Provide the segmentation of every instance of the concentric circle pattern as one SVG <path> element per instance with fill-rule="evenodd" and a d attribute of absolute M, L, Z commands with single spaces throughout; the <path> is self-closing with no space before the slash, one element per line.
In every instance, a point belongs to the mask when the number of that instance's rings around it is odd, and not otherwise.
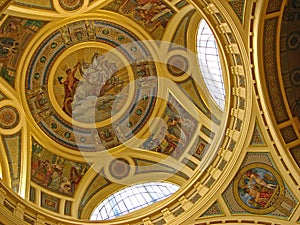
<path fill-rule="evenodd" d="M 153 107 L 157 90 L 156 67 L 146 46 L 140 41 L 138 37 L 123 27 L 110 22 L 98 20 L 83 20 L 67 24 L 50 33 L 37 48 L 31 60 L 26 77 L 26 97 L 29 110 L 35 122 L 45 134 L 55 141 L 68 148 L 86 151 L 106 150 L 121 144 L 120 137 L 125 142 L 142 127 Z M 110 121 L 113 115 L 114 124 Z"/>
<path fill-rule="evenodd" d="M 184 56 L 178 55 L 174 55 L 170 57 L 167 64 L 168 71 L 173 75 L 176 76 L 180 76 L 187 72 L 189 65 L 188 66 L 188 61 Z"/>
<path fill-rule="evenodd" d="M 110 173 L 113 177 L 117 179 L 121 179 L 127 177 L 130 171 L 130 166 L 128 161 L 124 159 L 120 158 L 122 159 L 117 159 L 113 160 L 109 166 L 109 169 Z"/>
<path fill-rule="evenodd" d="M 0 109 L 0 128 L 6 129 L 10 129 L 16 127 L 19 122 L 19 114 L 17 110 L 12 106 L 5 106 L 1 108 Z"/>
<path fill-rule="evenodd" d="M 59 3 L 62 8 L 68 11 L 72 11 L 77 9 L 81 7 L 83 4 L 84 0 L 59 0 Z"/>

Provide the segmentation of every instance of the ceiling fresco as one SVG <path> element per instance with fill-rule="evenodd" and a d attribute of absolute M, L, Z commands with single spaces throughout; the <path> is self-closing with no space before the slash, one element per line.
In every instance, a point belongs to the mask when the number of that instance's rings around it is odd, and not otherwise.
<path fill-rule="evenodd" d="M 27 19 L 14 17 L 7 17 L 4 23 L 2 23 L 0 39 L 1 41 L 0 57 L 1 75 L 10 85 L 14 86 L 17 67 L 22 53 L 29 42 L 34 35 L 45 23 L 45 22 Z"/>
<path fill-rule="evenodd" d="M 223 196 L 230 209 L 233 214 L 239 213 L 267 214 L 282 217 L 289 217 L 293 212 L 298 202 L 295 196 L 290 191 L 287 185 L 284 183 L 277 170 L 272 163 L 272 159 L 269 154 L 259 153 L 249 153 L 246 157 L 241 169 L 232 183 L 224 193 Z"/>
<path fill-rule="evenodd" d="M 50 137 L 68 148 L 79 149 L 86 151 L 101 150 L 113 147 L 120 144 L 117 131 L 129 126 L 130 132 L 121 134 L 127 139 L 142 126 L 153 109 L 157 87 L 155 77 L 157 73 L 152 57 L 144 44 L 133 34 L 123 27 L 109 22 L 101 21 L 82 20 L 66 25 L 50 34 L 33 55 L 27 71 L 25 92 L 28 107 L 36 123 Z M 114 125 L 107 121 L 112 115 L 114 119 Z M 118 57 L 113 51 L 123 55 Z M 94 136 L 98 133 L 100 138 Z"/>
<path fill-rule="evenodd" d="M 22 192 L 33 203 L 52 212 L 83 218 L 87 217 L 90 210 L 106 196 L 127 185 L 145 181 L 149 175 L 158 181 L 163 179 L 181 185 L 192 177 L 199 165 L 216 154 L 216 149 L 209 154 L 208 150 L 220 132 L 224 132 L 220 125 L 223 119 L 222 112 L 206 92 L 201 89 L 201 81 L 189 75 L 198 71 L 198 67 L 193 66 L 197 60 L 194 52 L 186 47 L 196 41 L 186 35 L 187 29 L 198 29 L 189 25 L 191 20 L 200 21 L 201 17 L 192 6 L 185 1 L 174 3 L 167 1 L 134 1 L 130 0 L 116 1 L 65 1 L 17 1 L 11 6 L 12 10 L 25 9 L 18 16 L 10 15 L 4 17 L 1 23 L 0 47 L 1 75 L 2 81 L 7 83 L 3 93 L 18 93 L 13 97 L 22 107 L 16 108 L 9 105 L 2 106 L 0 110 L 0 129 L 7 130 L 20 126 L 28 138 L 18 140 L 19 149 L 30 149 L 26 154 L 19 152 L 9 162 L 18 166 L 11 168 L 10 174 L 15 180 L 11 184 L 16 192 Z M 37 15 L 30 13 L 36 10 L 46 10 L 49 18 L 37 19 Z M 28 167 L 22 169 L 24 157 L 29 157 Z M 31 181 L 25 185 L 15 185 L 20 180 Z M 185 18 L 175 12 L 184 10 Z M 8 146 L 5 151 L 10 152 L 12 148 Z M 67 13 L 78 12 L 71 16 Z M 15 132 L 12 137 L 21 134 Z M 174 32 L 171 26 L 177 27 Z M 3 143 L 7 138 L 3 135 Z M 5 95 L 1 98 L 5 101 Z"/>
<path fill-rule="evenodd" d="M 81 179 L 89 168 L 90 166 L 84 163 L 76 163 L 53 154 L 45 149 L 34 140 L 33 139 L 32 148 L 31 175 L 32 181 L 53 191 L 58 192 L 62 194 L 69 195 L 73 195 Z"/>
<path fill-rule="evenodd" d="M 89 221 L 92 212 L 103 200 L 129 186 L 147 182 L 169 182 L 181 187 L 168 199 L 155 203 L 147 208 L 100 224 L 142 224 L 147 225 L 170 224 L 222 224 L 226 223 L 277 224 L 290 225 L 299 223 L 299 166 L 299 71 L 297 57 L 299 53 L 299 1 L 293 0 L 260 1 L 244 0 L 223 1 L 211 0 L 196 1 L 171 0 L 16 0 L 12 2 L 0 1 L 0 135 L 0 206 L 20 220 L 30 224 L 60 224 L 73 225 L 97 223 Z M 204 19 L 212 31 L 218 49 L 226 94 L 224 110 L 217 104 L 206 86 L 198 60 L 196 36 L 199 24 Z M 0 225 L 5 218 L 0 209 Z M 212 61 L 206 60 L 208 69 Z"/>

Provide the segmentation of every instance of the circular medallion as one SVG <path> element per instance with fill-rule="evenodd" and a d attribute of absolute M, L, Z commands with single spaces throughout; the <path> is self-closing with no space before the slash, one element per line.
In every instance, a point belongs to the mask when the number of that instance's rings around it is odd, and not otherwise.
<path fill-rule="evenodd" d="M 187 72 L 188 68 L 188 60 L 184 57 L 180 55 L 174 55 L 170 57 L 167 63 L 167 67 L 169 72 L 173 75 L 176 76 L 180 76 Z"/>
<path fill-rule="evenodd" d="M 250 164 L 246 166 L 239 172 L 234 181 L 234 194 L 235 198 L 240 206 L 247 211 L 251 213 L 260 214 L 267 214 L 275 210 L 276 210 L 276 206 L 284 194 L 284 185 L 279 175 L 275 169 L 268 165 L 260 163 L 256 163 L 254 164 Z"/>
<path fill-rule="evenodd" d="M 77 9 L 83 5 L 84 0 L 59 0 L 59 3 L 62 8 L 68 11 L 76 10 Z"/>
<path fill-rule="evenodd" d="M 109 166 L 109 171 L 112 176 L 117 179 L 122 179 L 128 176 L 128 175 L 130 171 L 130 166 L 128 161 L 122 158 L 117 159 L 113 160 Z"/>
<path fill-rule="evenodd" d="M 300 70 L 298 69 L 294 71 L 293 71 L 291 75 L 291 80 L 292 84 L 296 86 L 300 86 Z"/>
<path fill-rule="evenodd" d="M 97 123 L 108 119 L 119 112 L 126 103 L 128 95 L 128 90 L 122 91 L 123 87 L 128 86 L 129 80 L 128 72 L 122 60 L 115 54 L 102 48 L 98 48 L 95 46 L 78 49 L 63 57 L 58 66 L 54 66 L 55 70 L 53 78 L 49 79 L 53 81 L 53 86 L 49 88 L 50 98 L 59 115 L 66 114 L 65 119 L 73 120 L 84 123 L 94 124 L 98 127 Z M 117 96 L 122 92 L 123 98 Z"/>
<path fill-rule="evenodd" d="M 293 32 L 295 33 L 292 33 L 288 36 L 287 41 L 287 45 L 288 49 L 293 50 L 297 49 L 300 45 L 300 36 L 298 32 Z"/>
<path fill-rule="evenodd" d="M 0 127 L 4 129 L 10 129 L 16 127 L 19 122 L 19 114 L 17 110 L 12 106 L 5 106 L 1 108 L 0 109 Z"/>
<path fill-rule="evenodd" d="M 32 57 L 26 74 L 25 91 L 28 108 L 27 113 L 30 113 L 34 121 L 44 134 L 56 142 L 68 148 L 83 151 L 94 151 L 110 149 L 119 145 L 128 140 L 141 129 L 146 122 L 154 107 L 157 91 L 156 66 L 145 44 L 141 42 L 137 36 L 121 26 L 110 22 L 98 20 L 83 20 L 67 24 L 50 33 L 35 50 Z"/>

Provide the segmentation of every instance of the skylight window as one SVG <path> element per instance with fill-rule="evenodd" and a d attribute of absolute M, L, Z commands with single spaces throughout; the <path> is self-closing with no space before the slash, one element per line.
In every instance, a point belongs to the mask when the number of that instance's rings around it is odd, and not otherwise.
<path fill-rule="evenodd" d="M 90 220 L 106 220 L 114 218 L 142 208 L 147 206 L 155 202 L 159 201 L 168 197 L 178 190 L 180 188 L 177 185 L 165 182 L 151 182 L 147 183 L 144 183 L 131 186 L 121 190 L 110 196 L 97 206 L 94 210 L 91 216 Z"/>
<path fill-rule="evenodd" d="M 225 99 L 225 92 L 222 74 L 221 64 L 216 41 L 212 32 L 205 20 L 201 20 L 198 30 L 197 40 L 197 44 L 198 60 L 204 81 L 206 85 L 208 90 L 212 97 L 222 110 L 224 109 Z"/>

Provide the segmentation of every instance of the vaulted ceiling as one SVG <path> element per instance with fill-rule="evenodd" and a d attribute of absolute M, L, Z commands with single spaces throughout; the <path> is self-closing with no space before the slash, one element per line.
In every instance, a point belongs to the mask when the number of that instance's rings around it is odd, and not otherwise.
<path fill-rule="evenodd" d="M 300 3 L 296 0 L 233 0 L 229 1 L 203 0 L 188 1 L 182 0 L 16 0 L 12 1 L 1 1 L 0 42 L 0 224 L 88 224 L 93 209 L 103 200 L 119 190 L 131 185 L 152 181 L 173 183 L 180 186 L 179 190 L 169 198 L 138 211 L 109 221 L 98 221 L 99 224 L 251 224 L 299 224 L 300 127 L 299 62 L 300 41 L 299 24 Z M 199 24 L 203 19 L 210 27 L 217 41 L 226 94 L 224 108 L 220 108 L 206 87 L 198 61 L 197 35 Z"/>

